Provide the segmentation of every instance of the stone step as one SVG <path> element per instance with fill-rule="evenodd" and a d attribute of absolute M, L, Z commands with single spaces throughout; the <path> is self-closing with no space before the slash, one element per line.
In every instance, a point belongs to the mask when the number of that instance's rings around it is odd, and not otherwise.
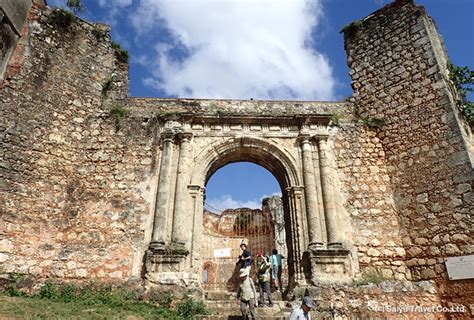
<path fill-rule="evenodd" d="M 227 306 L 239 305 L 239 301 L 236 299 L 232 299 L 234 300 L 219 300 L 205 301 L 205 303 L 208 307 L 212 307 Z M 275 307 L 283 308 L 288 307 L 292 308 L 290 307 L 286 301 L 275 301 L 274 299 L 273 303 Z M 267 305 L 268 301 L 265 301 L 264 305 Z"/>
<path fill-rule="evenodd" d="M 242 318 L 240 314 L 234 314 L 230 315 L 215 315 L 197 316 L 193 319 L 204 320 L 241 320 Z M 289 318 L 290 314 L 289 312 L 288 314 L 271 316 L 265 316 L 257 315 L 256 319 L 261 320 L 286 320 Z"/>
<path fill-rule="evenodd" d="M 237 296 L 237 292 L 217 291 L 205 291 L 204 296 L 206 301 L 219 300 L 235 300 Z M 283 300 L 281 292 L 273 292 L 272 294 L 272 298 L 274 301 L 278 301 Z M 257 290 L 257 292 L 257 297 L 259 294 Z M 266 299 L 266 294 L 265 297 Z"/>
<path fill-rule="evenodd" d="M 214 302 L 206 304 L 211 315 L 221 316 L 224 315 L 224 316 L 239 315 L 240 313 L 240 304 L 236 301 L 230 302 L 226 301 L 224 302 Z M 266 317 L 285 316 L 288 318 L 293 308 L 286 306 L 285 302 L 280 302 L 282 304 L 276 303 L 271 307 L 267 306 L 261 307 L 257 307 L 256 310 L 257 315 Z"/>
<path fill-rule="evenodd" d="M 215 300 L 227 300 L 236 299 L 236 292 L 220 291 L 205 291 L 204 295 L 204 299 L 208 301 Z"/>
<path fill-rule="evenodd" d="M 213 315 L 201 316 L 197 316 L 193 319 L 206 320 L 225 320 L 240 320 L 242 319 L 241 315 L 231 314 L 233 315 Z M 256 319 L 263 320 L 286 320 L 289 318 L 290 314 L 285 315 L 269 316 L 261 316 L 257 315 Z"/>

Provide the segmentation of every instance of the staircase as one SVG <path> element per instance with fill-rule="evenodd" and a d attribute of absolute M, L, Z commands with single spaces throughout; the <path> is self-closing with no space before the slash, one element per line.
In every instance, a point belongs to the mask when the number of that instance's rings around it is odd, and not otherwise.
<path fill-rule="evenodd" d="M 226 319 L 230 320 L 233 319 L 241 319 L 240 306 L 240 300 L 237 299 L 235 292 L 219 291 L 205 291 L 205 302 L 210 312 L 210 314 L 206 316 L 201 316 L 197 318 L 203 320 Z M 263 307 L 256 307 L 257 319 L 282 319 L 288 319 L 293 307 L 286 301 L 282 301 L 281 293 L 276 292 L 272 293 L 273 303 L 272 307 L 265 306 Z M 267 303 L 268 299 L 264 302 Z"/>

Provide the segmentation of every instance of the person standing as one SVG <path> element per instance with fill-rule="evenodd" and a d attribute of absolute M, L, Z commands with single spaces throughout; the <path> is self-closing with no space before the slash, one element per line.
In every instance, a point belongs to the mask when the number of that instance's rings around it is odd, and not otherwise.
<path fill-rule="evenodd" d="M 283 255 L 279 254 L 277 249 L 273 249 L 271 258 L 272 270 L 272 276 L 274 283 L 276 292 L 277 291 L 282 291 L 282 263 Z"/>
<path fill-rule="evenodd" d="M 289 320 L 311 320 L 311 317 L 310 310 L 315 307 L 315 305 L 313 301 L 309 296 L 305 296 L 300 307 L 294 309 L 291 314 L 289 318 Z"/>
<path fill-rule="evenodd" d="M 248 241 L 247 239 L 243 239 L 240 244 L 240 248 L 242 251 L 241 255 L 239 255 L 239 259 L 236 264 L 240 266 L 240 268 L 248 268 L 249 270 L 249 275 L 250 273 L 250 268 L 253 262 L 253 259 L 250 250 L 248 250 Z"/>
<path fill-rule="evenodd" d="M 249 273 L 250 268 L 242 268 L 239 275 L 240 283 L 239 288 L 237 292 L 237 298 L 240 299 L 240 309 L 243 319 L 249 319 L 249 312 L 251 319 L 256 319 L 255 304 L 256 306 L 256 292 L 255 287 L 252 280 L 250 280 Z"/>
<path fill-rule="evenodd" d="M 259 302 L 258 306 L 263 308 L 264 304 L 264 295 L 266 292 L 268 299 L 270 307 L 273 306 L 271 290 L 270 279 L 270 273 L 271 265 L 267 258 L 260 254 L 257 257 L 257 273 L 259 289 Z"/>

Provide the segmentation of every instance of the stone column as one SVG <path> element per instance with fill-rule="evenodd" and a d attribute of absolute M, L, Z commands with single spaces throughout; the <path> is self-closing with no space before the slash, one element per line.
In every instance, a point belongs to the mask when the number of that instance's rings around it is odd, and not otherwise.
<path fill-rule="evenodd" d="M 188 188 L 190 193 L 193 200 L 193 227 L 192 231 L 191 254 L 191 267 L 197 271 L 202 265 L 201 262 L 202 239 L 203 225 L 203 209 L 205 188 L 198 185 L 189 185 Z"/>
<path fill-rule="evenodd" d="M 333 185 L 331 179 L 331 173 L 328 156 L 327 141 L 328 136 L 318 136 L 319 155 L 322 185 L 322 191 L 325 214 L 326 227 L 328 242 L 328 248 L 333 249 L 337 249 L 342 247 L 341 237 L 340 236 L 338 226 L 338 218 L 335 200 L 333 190 Z"/>
<path fill-rule="evenodd" d="M 313 153 L 313 160 L 315 176 L 316 184 L 316 188 L 318 203 L 318 215 L 320 220 L 321 230 L 322 231 L 321 236 L 324 244 L 327 240 L 327 235 L 325 218 L 324 209 L 324 205 L 321 187 L 322 183 L 321 177 L 320 166 L 319 153 L 317 145 Z"/>
<path fill-rule="evenodd" d="M 162 144 L 163 142 L 162 151 L 158 187 L 157 192 L 154 217 L 154 224 L 152 236 L 152 240 L 150 244 L 151 249 L 164 250 L 166 235 L 166 215 L 168 211 L 168 201 L 170 198 L 170 180 L 172 160 L 174 131 L 168 130 L 162 133 Z"/>
<path fill-rule="evenodd" d="M 303 211 L 302 197 L 304 188 L 300 186 L 294 186 L 286 189 L 287 192 L 288 202 L 290 212 L 291 226 L 291 248 L 293 260 L 293 265 L 294 279 L 291 280 L 297 283 L 304 279 L 304 276 L 301 263 L 302 257 L 302 248 L 301 248 L 304 236 L 301 227 L 301 223 L 298 218 Z M 292 263 L 289 260 L 288 263 Z"/>
<path fill-rule="evenodd" d="M 312 145 L 310 139 L 310 135 L 302 134 L 304 135 L 300 135 L 300 139 L 302 151 L 304 185 L 306 205 L 306 213 L 308 225 L 309 243 L 309 249 L 318 249 L 323 247 L 322 231 L 321 226 L 321 221 L 318 214 L 318 198 L 316 190 L 316 183 L 313 160 L 312 149 Z"/>
<path fill-rule="evenodd" d="M 192 228 L 192 223 L 186 220 L 187 216 L 186 207 L 186 201 L 189 196 L 187 178 L 188 180 L 189 156 L 191 133 L 179 133 L 178 137 L 180 140 L 180 147 L 178 163 L 178 168 L 176 180 L 176 188 L 172 234 L 172 244 L 175 249 L 181 251 L 181 250 L 186 251 L 185 246 L 187 242 L 187 236 Z"/>

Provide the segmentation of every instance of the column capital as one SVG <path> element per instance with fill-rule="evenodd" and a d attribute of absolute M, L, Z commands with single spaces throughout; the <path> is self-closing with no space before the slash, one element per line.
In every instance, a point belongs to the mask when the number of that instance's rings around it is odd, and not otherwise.
<path fill-rule="evenodd" d="M 304 190 L 304 187 L 302 186 L 293 186 L 291 187 L 287 187 L 286 190 L 287 191 L 289 195 L 293 196 L 294 195 L 302 195 Z"/>
<path fill-rule="evenodd" d="M 314 137 L 314 138 L 317 142 L 326 141 L 328 140 L 329 136 L 329 134 L 319 133 L 321 134 L 316 134 Z"/>
<path fill-rule="evenodd" d="M 191 195 L 194 196 L 200 194 L 204 194 L 206 188 L 199 185 L 188 185 L 188 189 Z"/>
<path fill-rule="evenodd" d="M 310 134 L 305 132 L 301 132 L 298 136 L 298 140 L 302 145 L 307 143 L 311 143 L 311 140 L 313 136 Z"/>
<path fill-rule="evenodd" d="M 175 136 L 175 132 L 171 129 L 166 129 L 161 133 L 161 137 L 164 143 L 165 142 L 171 142 L 173 141 Z"/>
<path fill-rule="evenodd" d="M 191 132 L 179 132 L 177 135 L 178 139 L 182 142 L 189 142 L 193 136 L 193 133 Z"/>

